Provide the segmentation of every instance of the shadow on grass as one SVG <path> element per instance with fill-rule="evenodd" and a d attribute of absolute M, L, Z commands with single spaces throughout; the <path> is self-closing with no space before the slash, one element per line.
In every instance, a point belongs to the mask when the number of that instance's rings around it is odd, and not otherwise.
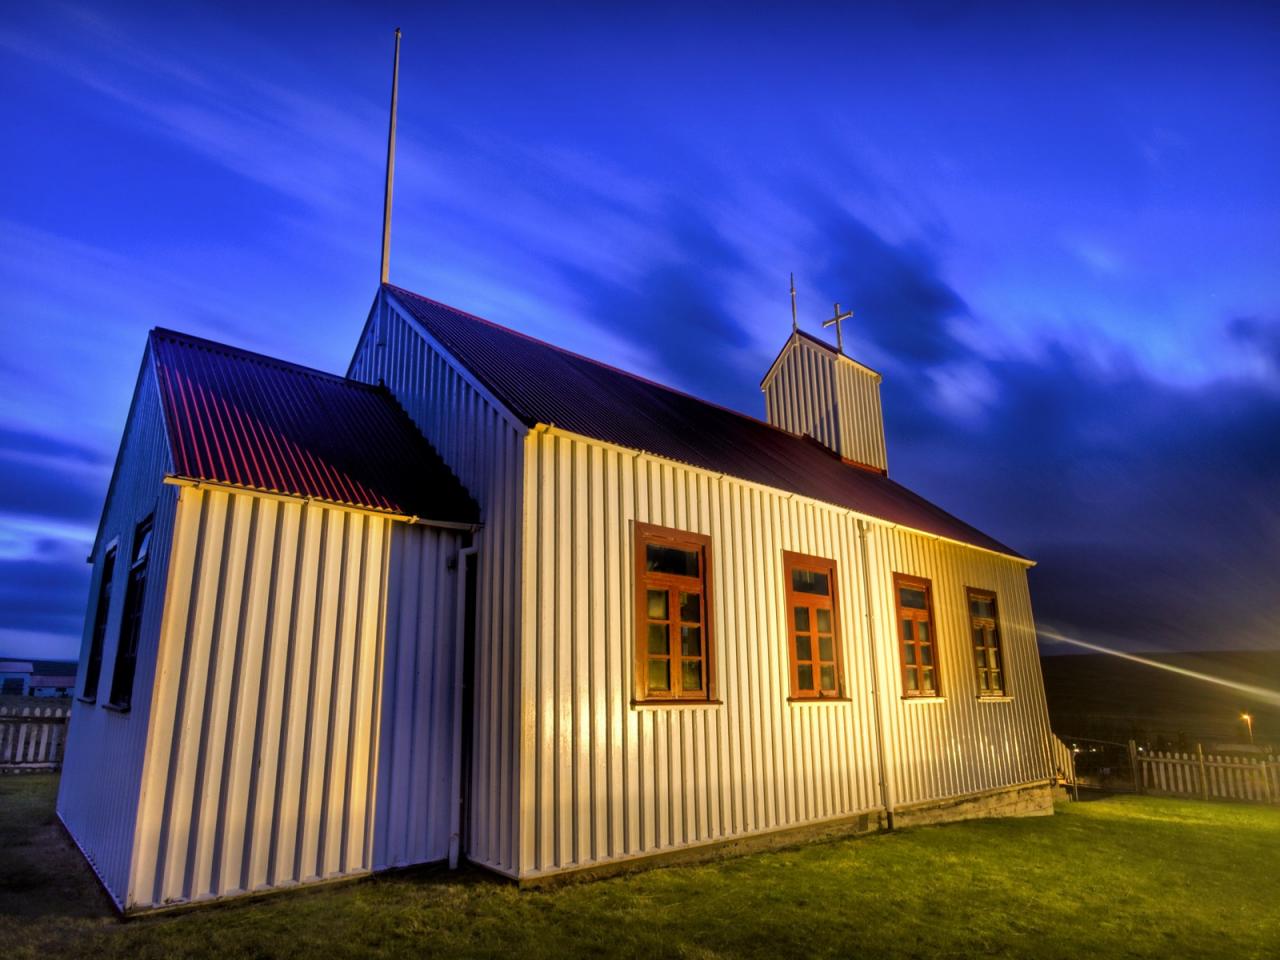
<path fill-rule="evenodd" d="M 108 920 L 116 918 L 115 909 L 54 813 L 57 782 L 56 774 L 24 774 L 7 777 L 4 786 L 5 802 L 0 807 L 0 915 L 12 918 L 81 918 Z"/>

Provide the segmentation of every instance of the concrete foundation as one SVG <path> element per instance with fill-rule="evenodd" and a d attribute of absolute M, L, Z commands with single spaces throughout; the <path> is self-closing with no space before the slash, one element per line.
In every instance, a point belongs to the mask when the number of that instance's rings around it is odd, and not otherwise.
<path fill-rule="evenodd" d="M 882 809 L 850 817 L 724 840 L 543 875 L 519 878 L 519 887 L 541 887 L 596 879 L 661 867 L 692 864 L 889 830 L 888 818 Z M 893 817 L 893 828 L 913 827 L 979 818 L 1044 816 L 1053 814 L 1053 788 L 1050 782 L 1042 781 L 896 808 Z"/>

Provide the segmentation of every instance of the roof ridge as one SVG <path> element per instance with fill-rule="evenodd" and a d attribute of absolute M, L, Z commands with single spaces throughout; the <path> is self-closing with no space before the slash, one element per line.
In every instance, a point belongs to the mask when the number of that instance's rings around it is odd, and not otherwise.
<path fill-rule="evenodd" d="M 719 403 L 640 375 L 625 369 L 568 349 L 515 329 L 396 285 L 387 283 L 386 287 L 398 294 L 402 293 L 442 308 L 459 314 L 486 325 L 548 348 L 558 353 L 582 360 L 595 366 L 719 410 L 757 425 L 776 431 L 793 438 L 804 439 L 803 435 L 794 433 L 770 422 Z"/>
<path fill-rule="evenodd" d="M 388 282 L 378 289 L 395 298 L 406 319 L 421 326 L 525 425 L 544 423 L 653 456 L 813 498 L 915 530 L 1024 560 L 1016 551 L 885 474 L 854 465 L 819 443 L 762 419 L 559 346 Z M 521 375 L 539 373 L 544 376 L 563 374 L 586 388 L 630 385 L 627 408 L 640 432 L 603 427 L 588 414 L 585 418 L 553 398 L 555 391 L 517 387 Z M 700 415 L 705 422 L 720 416 L 714 431 L 739 436 L 731 443 L 754 449 L 752 459 L 727 466 L 724 443 L 707 445 L 681 428 Z M 538 351 L 507 350 L 511 356 L 499 361 L 503 344 L 476 332 L 477 326 L 544 348 Z M 811 483 L 795 471 L 805 463 L 825 474 Z M 817 446 L 824 455 L 819 466 L 809 454 Z M 637 386 L 657 391 L 655 396 L 640 396 Z M 573 426 L 558 422 L 558 413 L 564 413 Z M 474 321 L 474 327 L 456 322 L 463 319 Z M 669 443 L 653 445 L 664 434 Z"/>
<path fill-rule="evenodd" d="M 380 391 L 385 389 L 378 385 L 366 383 L 341 375 L 289 361 L 260 352 L 164 327 L 156 326 L 150 332 L 150 337 L 166 339 L 179 345 L 221 353 L 228 356 L 253 362 L 285 371 L 331 381 L 363 390 Z"/>

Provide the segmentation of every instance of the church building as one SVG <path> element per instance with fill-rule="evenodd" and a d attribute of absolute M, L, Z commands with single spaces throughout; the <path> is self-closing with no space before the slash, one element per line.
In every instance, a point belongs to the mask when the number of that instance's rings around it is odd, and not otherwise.
<path fill-rule="evenodd" d="M 419 863 L 468 861 L 523 884 L 945 819 L 1051 812 L 1051 742 L 1024 557 L 889 478 L 878 374 L 821 339 L 795 328 L 762 379 L 766 420 L 743 415 L 385 283 L 380 287 L 344 377 L 164 329 L 150 332 L 91 559 L 94 568 L 57 813 L 123 913 L 321 882 Z"/>

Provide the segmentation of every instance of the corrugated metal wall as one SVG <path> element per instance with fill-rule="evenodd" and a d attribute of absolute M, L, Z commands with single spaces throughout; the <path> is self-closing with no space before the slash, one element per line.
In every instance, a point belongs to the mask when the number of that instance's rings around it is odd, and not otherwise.
<path fill-rule="evenodd" d="M 386 862 L 441 858 L 447 850 L 447 812 L 426 801 L 448 779 L 452 724 L 428 696 L 451 702 L 434 667 L 451 668 L 453 576 L 444 566 L 458 536 L 337 507 L 210 488 L 184 487 L 179 501 L 137 828 L 130 907 L 185 902 L 359 873 Z M 384 758 L 380 777 L 378 759 L 382 733 L 392 734 Z M 438 824 L 413 821 L 429 815 L 444 816 L 444 846 Z M 402 566 L 387 592 L 390 555 Z M 396 807 L 396 790 L 421 808 Z M 401 723 L 417 734 L 406 749 Z"/>
<path fill-rule="evenodd" d="M 1049 745 L 1050 732 L 1025 565 L 998 555 L 875 523 L 868 535 L 868 559 L 878 656 L 887 709 L 884 714 L 891 803 L 905 805 L 1049 778 L 1053 771 Z M 938 639 L 940 700 L 903 699 L 892 574 L 898 573 L 932 580 L 935 632 Z M 1006 699 L 979 700 L 968 618 L 967 586 L 996 592 L 1006 667 Z"/>
<path fill-rule="evenodd" d="M 372 867 L 378 869 L 441 860 L 448 856 L 452 805 L 453 727 L 456 705 L 455 673 L 458 629 L 457 588 L 461 572 L 456 562 L 464 534 L 396 523 L 393 528 L 386 611 L 386 643 L 382 676 L 382 703 Z"/>
<path fill-rule="evenodd" d="M 550 429 L 530 434 L 526 458 L 527 516 L 523 700 L 521 876 L 528 876 L 873 810 L 879 805 L 871 661 L 856 514 Z M 872 591 L 894 804 L 932 799 L 1046 777 L 1047 719 L 1022 564 L 876 523 L 869 546 Z M 632 522 L 639 520 L 711 536 L 718 706 L 632 707 L 633 591 Z M 847 703 L 790 703 L 782 550 L 836 558 Z M 892 608 L 892 571 L 933 577 L 948 697 L 937 703 L 902 703 Z M 964 617 L 963 585 L 992 587 L 1000 594 L 1014 700 L 978 703 Z"/>
<path fill-rule="evenodd" d="M 57 804 L 57 811 L 119 906 L 126 898 L 144 749 L 149 721 L 156 643 L 163 606 L 170 539 L 177 495 L 161 481 L 170 468 L 170 457 L 149 351 L 144 359 L 106 504 L 95 554 L 95 565 L 75 692 L 81 693 L 99 586 L 98 577 L 106 546 L 119 537 L 118 556 L 96 704 L 74 701 Z M 128 565 L 135 524 L 155 512 L 140 642 L 130 712 L 120 713 L 106 708 L 121 627 Z"/>
<path fill-rule="evenodd" d="M 843 446 L 842 455 L 860 463 L 887 470 L 887 456 L 878 377 L 853 363 L 837 360 L 835 364 Z"/>
<path fill-rule="evenodd" d="M 515 873 L 516 864 L 520 704 L 513 693 L 519 688 L 521 489 L 524 427 L 507 415 L 422 329 L 380 294 L 358 345 L 349 374 L 367 382 L 384 382 L 480 505 L 483 526 L 475 541 L 478 548 L 476 650 L 472 765 L 467 856 L 499 872 Z"/>
<path fill-rule="evenodd" d="M 854 363 L 796 337 L 779 360 L 772 377 L 764 386 L 768 421 L 791 432 L 811 436 L 848 459 L 885 470 L 887 462 L 878 380 L 876 375 Z"/>

